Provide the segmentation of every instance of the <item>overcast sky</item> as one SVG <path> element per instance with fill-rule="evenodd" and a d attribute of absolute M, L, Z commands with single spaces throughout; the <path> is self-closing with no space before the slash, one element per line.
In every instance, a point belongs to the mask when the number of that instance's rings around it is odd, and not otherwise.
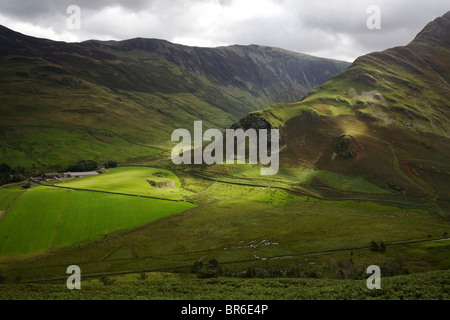
<path fill-rule="evenodd" d="M 212 47 L 237 44 L 247 45 L 252 44 L 272 46 L 323 57 L 352 61 L 360 55 L 393 47 L 408 44 L 426 24 L 450 10 L 449 0 L 234 0 L 0 0 L 0 24 L 19 32 L 33 36 L 70 42 L 77 42 L 90 39 L 107 40 L 123 40 L 137 37 L 156 38 L 187 45 Z M 67 8 L 71 5 L 77 5 L 81 11 L 81 28 L 73 30 L 67 27 Z M 366 23 L 371 14 L 366 13 L 369 5 L 377 5 L 381 11 L 381 29 L 370 30 Z"/>

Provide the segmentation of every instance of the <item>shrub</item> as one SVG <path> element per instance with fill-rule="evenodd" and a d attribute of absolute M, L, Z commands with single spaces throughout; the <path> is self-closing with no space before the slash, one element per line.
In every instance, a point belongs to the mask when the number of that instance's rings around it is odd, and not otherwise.
<path fill-rule="evenodd" d="M 219 263 L 216 259 L 210 259 L 205 267 L 201 261 L 195 261 L 191 269 L 191 272 L 194 273 L 198 274 L 198 278 L 214 278 L 221 274 L 222 273 L 222 269 L 220 268 Z"/>
<path fill-rule="evenodd" d="M 382 241 L 379 246 L 375 241 L 372 241 L 370 246 L 370 250 L 376 252 L 385 252 L 386 250 L 386 245 Z"/>
<path fill-rule="evenodd" d="M 378 244 L 374 241 L 372 241 L 370 246 L 370 250 L 375 252 L 379 250 Z"/>
<path fill-rule="evenodd" d="M 109 277 L 104 276 L 100 278 L 100 281 L 105 285 L 112 285 L 114 284 L 116 280 L 114 279 L 109 278 Z"/>
<path fill-rule="evenodd" d="M 219 262 L 215 259 L 211 259 L 210 261 L 209 259 L 208 266 L 210 268 L 218 268 L 219 266 Z"/>
<path fill-rule="evenodd" d="M 115 161 L 109 160 L 111 161 L 107 161 L 104 165 L 104 166 L 106 169 L 110 168 L 114 168 L 118 166 L 118 163 Z"/>
<path fill-rule="evenodd" d="M 144 273 L 146 272 L 141 272 L 139 276 L 139 279 L 143 281 L 147 279 L 148 278 L 148 274 Z"/>

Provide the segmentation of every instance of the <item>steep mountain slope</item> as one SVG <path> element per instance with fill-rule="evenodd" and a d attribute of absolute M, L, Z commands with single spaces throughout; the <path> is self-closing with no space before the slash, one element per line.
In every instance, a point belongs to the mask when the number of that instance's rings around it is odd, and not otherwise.
<path fill-rule="evenodd" d="M 286 168 L 296 167 L 297 171 L 312 170 L 311 185 L 344 190 L 367 192 L 365 183 L 362 187 L 351 186 L 352 179 L 361 178 L 389 192 L 435 199 L 450 196 L 450 151 L 449 146 L 450 128 L 450 12 L 426 26 L 422 32 L 408 45 L 366 55 L 357 59 L 348 69 L 314 90 L 300 102 L 292 104 L 278 104 L 264 110 L 252 113 L 235 125 L 250 128 L 262 118 L 281 130 L 282 140 L 281 164 Z"/>
<path fill-rule="evenodd" d="M 118 42 L 89 41 L 81 43 L 66 43 L 34 38 L 17 33 L 4 27 L 0 27 L 0 133 L 1 141 L 0 162 L 7 162 L 13 166 L 19 165 L 58 168 L 76 160 L 86 158 L 100 160 L 113 159 L 121 161 L 132 158 L 149 156 L 168 150 L 171 132 L 178 127 L 190 128 L 195 120 L 203 120 L 206 127 L 226 128 L 238 119 L 251 111 L 267 107 L 277 102 L 292 102 L 300 99 L 310 90 L 346 68 L 349 63 L 317 58 L 273 48 L 253 46 L 236 46 L 217 48 L 194 48 L 172 44 L 166 41 L 150 39 L 135 39 Z"/>

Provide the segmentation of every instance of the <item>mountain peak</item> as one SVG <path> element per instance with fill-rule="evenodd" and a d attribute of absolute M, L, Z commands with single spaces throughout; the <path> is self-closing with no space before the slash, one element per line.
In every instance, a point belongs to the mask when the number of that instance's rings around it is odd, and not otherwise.
<path fill-rule="evenodd" d="M 436 18 L 436 19 L 428 24 L 415 38 L 412 43 L 424 42 L 429 43 L 436 43 L 434 42 L 450 44 L 450 11 L 441 17 Z"/>

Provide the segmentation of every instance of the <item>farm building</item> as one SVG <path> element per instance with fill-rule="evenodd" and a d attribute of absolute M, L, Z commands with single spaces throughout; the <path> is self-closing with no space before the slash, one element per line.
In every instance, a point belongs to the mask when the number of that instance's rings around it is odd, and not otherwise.
<path fill-rule="evenodd" d="M 95 171 L 90 171 L 92 172 L 69 172 L 64 174 L 64 176 L 70 177 L 73 178 L 79 178 L 89 176 L 98 175 L 99 173 Z"/>
<path fill-rule="evenodd" d="M 46 173 L 42 176 L 41 180 L 52 180 L 60 177 L 60 174 L 58 173 Z"/>

